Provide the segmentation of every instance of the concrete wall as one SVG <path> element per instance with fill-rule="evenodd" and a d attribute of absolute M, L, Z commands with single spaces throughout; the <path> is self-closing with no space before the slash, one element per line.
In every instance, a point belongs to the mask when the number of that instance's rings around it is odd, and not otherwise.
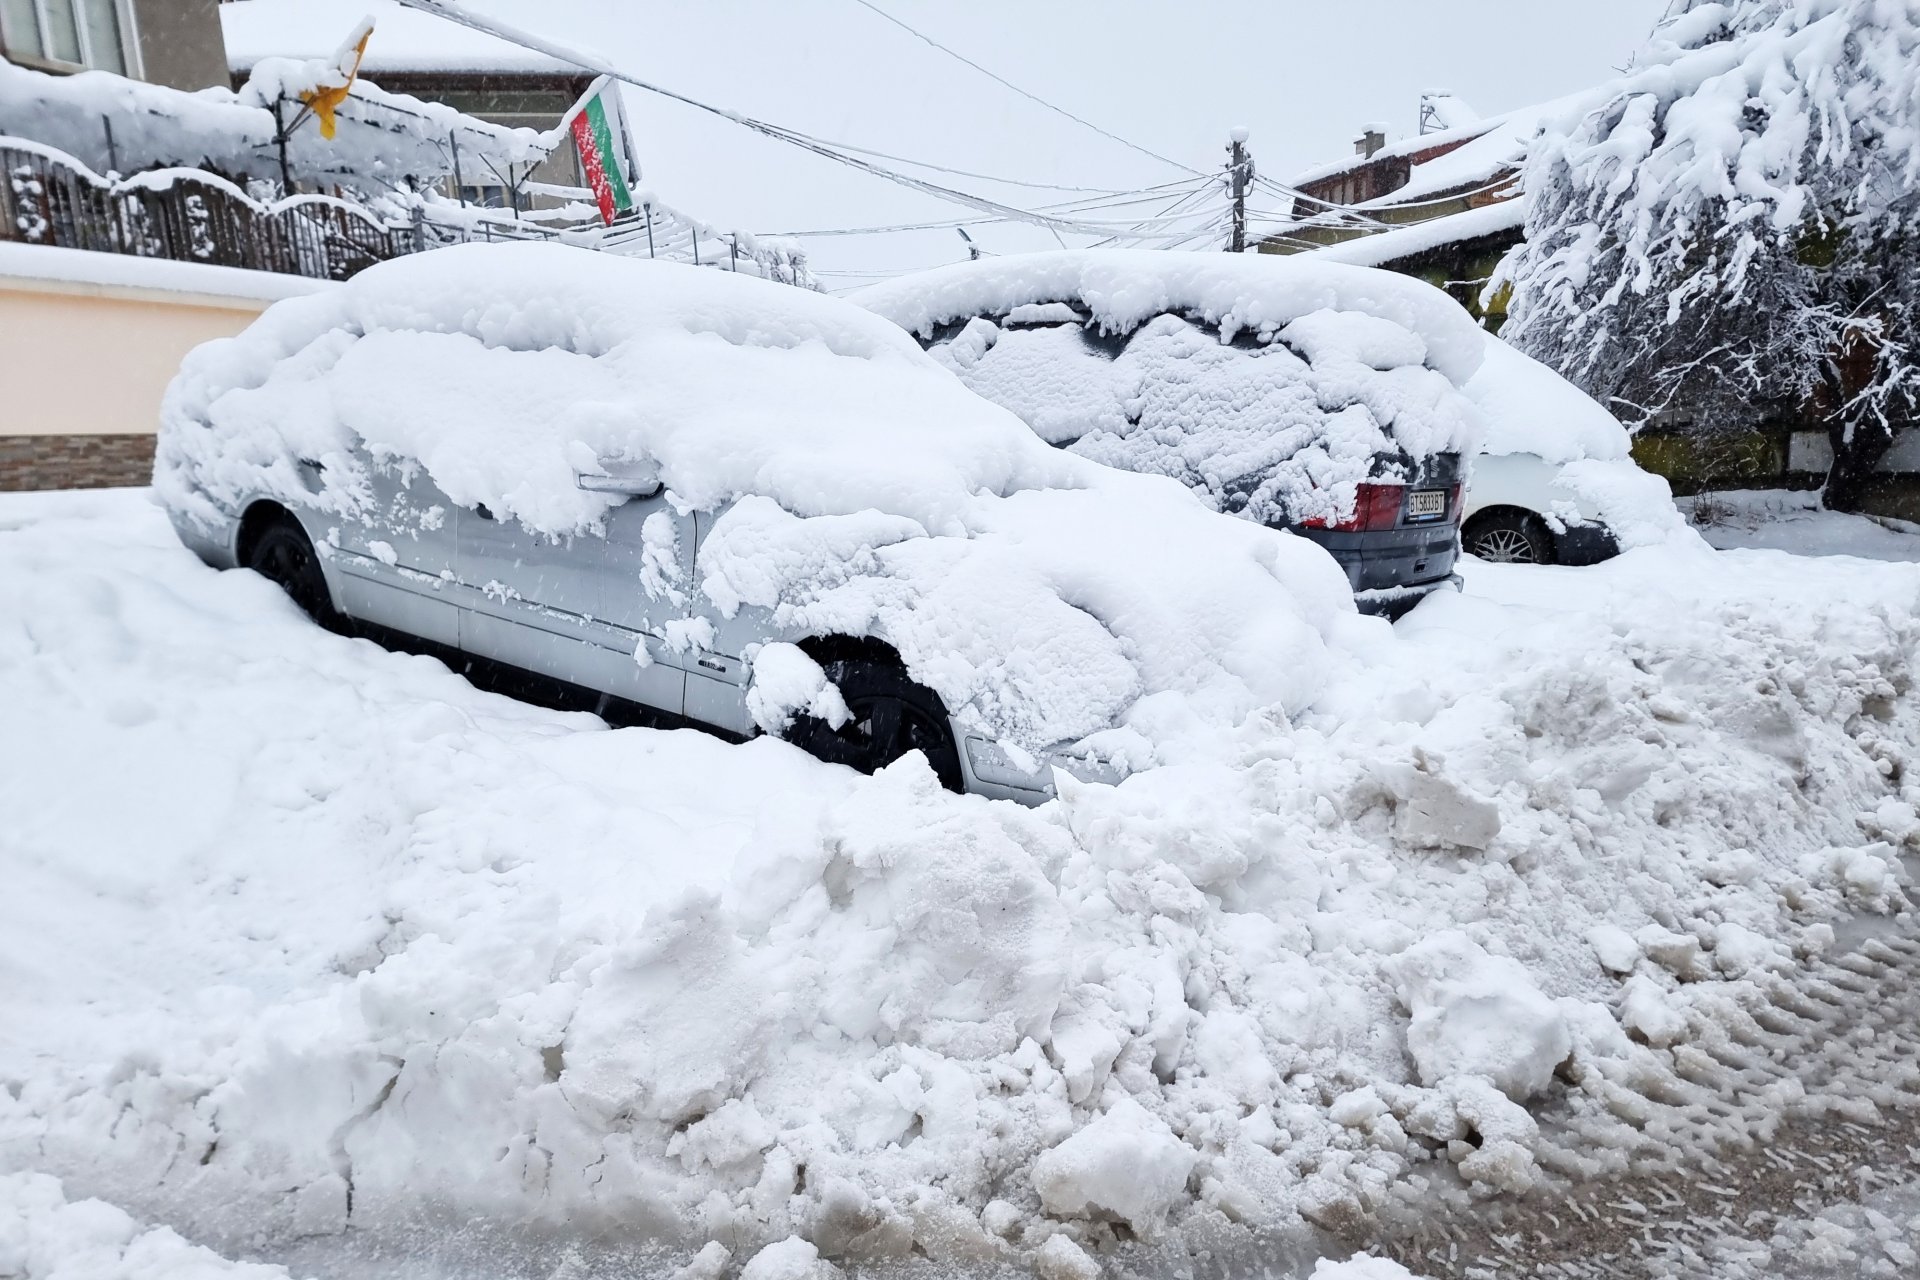
<path fill-rule="evenodd" d="M 129 0 L 136 30 L 141 78 L 150 82 L 190 91 L 228 83 L 229 78 L 217 0 Z"/>

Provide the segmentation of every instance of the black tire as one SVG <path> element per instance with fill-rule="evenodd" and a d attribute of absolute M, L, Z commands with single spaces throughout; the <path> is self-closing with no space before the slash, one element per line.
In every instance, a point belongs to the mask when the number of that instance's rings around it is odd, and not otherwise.
<path fill-rule="evenodd" d="M 783 737 L 817 758 L 870 774 L 914 750 L 921 751 L 944 787 L 955 792 L 963 789 L 958 753 L 944 705 L 936 693 L 912 681 L 897 665 L 861 658 L 834 658 L 822 664 L 828 679 L 838 688 L 852 716 L 837 730 L 820 719 L 804 715 L 798 716 Z"/>
<path fill-rule="evenodd" d="M 1554 562 L 1553 541 L 1550 533 L 1542 521 L 1532 515 L 1513 511 L 1497 511 L 1476 516 L 1462 532 L 1462 550 L 1491 563 L 1516 563 L 1549 564 Z"/>
<path fill-rule="evenodd" d="M 334 607 L 313 546 L 302 528 L 292 517 L 282 515 L 262 528 L 248 549 L 244 566 L 278 584 L 297 605 L 321 626 L 334 631 L 344 630 L 344 620 Z"/>

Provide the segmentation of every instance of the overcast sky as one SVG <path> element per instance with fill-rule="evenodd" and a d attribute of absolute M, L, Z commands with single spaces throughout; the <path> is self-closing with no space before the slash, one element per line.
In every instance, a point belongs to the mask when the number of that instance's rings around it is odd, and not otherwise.
<path fill-rule="evenodd" d="M 1486 115 L 1558 97 L 1600 81 L 1626 65 L 1669 0 L 1268 0 L 1264 3 L 1156 0 L 871 0 L 874 4 L 1007 79 L 1125 139 L 1196 170 L 1219 167 L 1230 127 L 1245 125 L 1259 171 L 1279 181 L 1345 153 L 1363 124 L 1379 121 L 1394 137 L 1414 132 L 1422 90 L 1449 89 Z M 481 0 L 475 7 L 548 36 L 595 50 L 627 70 L 706 101 L 833 140 L 997 176 L 1073 186 L 1136 189 L 1179 180 L 1186 175 L 1045 110 L 914 38 L 853 0 L 717 0 L 672 4 L 638 0 Z M 863 226 L 966 216 L 952 207 L 652 95 L 628 91 L 646 182 L 668 201 L 719 224 L 768 231 Z M 832 288 L 856 283 L 850 273 L 910 269 L 963 258 L 966 249 L 954 231 L 807 241 Z M 944 182 L 1024 208 L 1075 197 L 950 175 Z M 1027 227 L 972 227 L 982 247 L 1003 251 L 1052 246 L 1052 237 Z"/>

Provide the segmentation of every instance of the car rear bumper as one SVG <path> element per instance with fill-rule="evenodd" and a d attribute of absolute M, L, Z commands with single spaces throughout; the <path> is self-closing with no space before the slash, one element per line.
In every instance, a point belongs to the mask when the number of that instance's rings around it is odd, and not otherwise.
<path fill-rule="evenodd" d="M 1395 620 L 1404 615 L 1428 596 L 1438 591 L 1463 589 L 1463 581 L 1459 574 L 1449 573 L 1446 577 L 1428 582 L 1407 586 L 1392 587 L 1355 592 L 1355 603 L 1361 613 Z"/>
<path fill-rule="evenodd" d="M 1314 529 L 1297 530 L 1328 551 L 1345 571 L 1357 599 L 1377 592 L 1430 591 L 1446 584 L 1453 574 L 1459 550 L 1458 527 L 1450 523 L 1370 532 L 1332 532 Z"/>

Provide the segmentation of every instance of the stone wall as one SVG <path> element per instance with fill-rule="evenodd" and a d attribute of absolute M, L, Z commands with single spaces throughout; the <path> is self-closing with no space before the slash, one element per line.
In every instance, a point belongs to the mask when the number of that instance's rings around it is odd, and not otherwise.
<path fill-rule="evenodd" d="M 149 433 L 130 434 L 40 435 L 0 435 L 0 491 L 143 486 L 150 482 L 156 437 Z"/>

